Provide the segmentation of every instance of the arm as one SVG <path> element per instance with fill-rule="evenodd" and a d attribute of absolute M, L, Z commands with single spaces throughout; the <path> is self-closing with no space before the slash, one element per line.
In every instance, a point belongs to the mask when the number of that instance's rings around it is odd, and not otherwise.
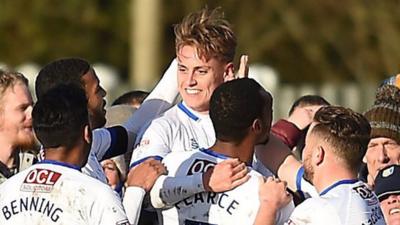
<path fill-rule="evenodd" d="M 291 199 L 291 195 L 286 191 L 286 183 L 274 178 L 269 177 L 265 182 L 263 178 L 260 178 L 259 196 L 260 202 L 260 206 L 255 220 L 254 225 L 274 225 L 277 219 L 278 211 L 285 206 L 290 203 Z"/>
<path fill-rule="evenodd" d="M 301 130 L 294 124 L 286 120 L 282 119 L 281 119 L 275 123 L 272 127 L 271 129 L 271 133 L 275 135 L 278 138 L 291 149 L 293 149 L 296 145 L 301 135 Z"/>
<path fill-rule="evenodd" d="M 197 193 L 206 191 L 221 192 L 230 190 L 246 182 L 250 177 L 248 174 L 248 170 L 245 164 L 236 159 L 229 159 L 219 163 L 213 168 L 211 168 L 204 173 L 200 173 L 188 176 L 173 177 L 173 173 L 168 176 L 161 176 L 157 181 L 150 193 L 153 207 L 158 208 L 164 208 L 169 207 L 178 202 Z M 170 162 L 173 163 L 177 162 Z"/>
<path fill-rule="evenodd" d="M 304 130 L 312 123 L 315 112 L 322 106 L 318 105 L 312 105 L 310 106 L 299 106 L 295 108 L 290 116 L 286 119 L 281 119 L 276 122 L 271 129 L 271 133 L 272 133 L 277 137 L 291 149 L 293 149 L 297 144 L 301 135 L 303 130 Z"/>
<path fill-rule="evenodd" d="M 122 154 L 133 148 L 136 137 L 141 127 L 153 119 L 172 106 L 174 101 L 178 95 L 177 82 L 177 64 L 175 59 L 174 59 L 160 81 L 149 95 L 144 101 L 140 108 L 133 113 L 131 117 L 121 126 L 117 126 L 110 128 L 105 128 L 95 129 L 93 132 L 93 144 L 98 147 L 92 148 L 99 161 Z"/>
<path fill-rule="evenodd" d="M 292 154 L 290 149 L 277 138 L 270 134 L 270 141 L 265 145 L 256 145 L 256 155 L 258 160 L 259 160 L 268 168 L 275 174 L 277 174 L 280 179 L 285 180 L 288 184 L 289 188 L 294 191 L 296 190 L 296 178 L 298 170 L 300 169 L 302 165 Z"/>
<path fill-rule="evenodd" d="M 152 159 L 148 159 L 142 163 L 131 170 L 130 171 L 126 183 L 128 187 L 127 188 L 123 200 L 123 205 L 125 209 L 127 217 L 130 223 L 135 225 L 138 223 L 142 204 L 145 193 L 149 191 L 153 186 L 157 178 L 161 175 L 166 173 L 166 169 L 158 160 Z"/>

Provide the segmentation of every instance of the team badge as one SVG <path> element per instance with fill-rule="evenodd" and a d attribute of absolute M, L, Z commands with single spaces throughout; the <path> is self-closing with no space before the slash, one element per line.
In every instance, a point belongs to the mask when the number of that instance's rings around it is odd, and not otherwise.
<path fill-rule="evenodd" d="M 385 177 L 387 177 L 393 174 L 394 170 L 394 169 L 393 165 L 392 167 L 386 169 L 382 172 L 382 176 Z"/>

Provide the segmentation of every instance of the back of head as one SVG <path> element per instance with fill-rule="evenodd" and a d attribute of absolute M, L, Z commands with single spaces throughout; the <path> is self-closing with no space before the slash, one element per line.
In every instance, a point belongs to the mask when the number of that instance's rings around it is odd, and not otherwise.
<path fill-rule="evenodd" d="M 0 70 L 0 107 L 1 105 L 1 101 L 5 93 L 9 88 L 13 88 L 16 84 L 20 83 L 27 86 L 28 88 L 28 80 L 20 73 L 16 72 L 6 71 Z"/>
<path fill-rule="evenodd" d="M 44 148 L 54 148 L 62 146 L 65 147 L 70 148 L 74 146 L 82 135 L 83 130 L 86 125 L 89 125 L 89 122 L 86 97 L 83 89 L 74 85 L 68 84 L 70 85 L 60 85 L 46 92 L 37 102 L 34 107 L 32 112 L 33 122 L 33 127 L 36 135 Z"/>
<path fill-rule="evenodd" d="M 233 142 L 240 142 L 246 135 L 249 129 L 252 125 L 255 119 L 259 118 L 259 119 L 263 118 L 265 106 L 272 111 L 272 96 L 262 88 L 255 80 L 247 78 L 242 79 L 238 79 L 226 82 L 219 86 L 212 94 L 210 105 L 210 111 L 209 113 L 215 129 L 216 137 L 219 140 Z M 268 96 L 267 100 L 263 94 L 264 91 Z M 267 123 L 269 121 L 263 121 Z"/>
<path fill-rule="evenodd" d="M 375 138 L 382 137 L 389 138 L 395 140 L 400 145 L 400 90 L 396 86 L 390 85 L 384 85 L 379 88 L 377 92 L 375 101 L 373 106 L 365 113 L 365 117 L 368 119 L 372 129 L 371 132 L 371 138 Z"/>
<path fill-rule="evenodd" d="M 113 106 L 116 105 L 129 105 L 136 106 L 136 105 L 140 106 L 148 95 L 149 95 L 149 93 L 144 91 L 130 91 L 126 93 L 117 98 L 112 104 Z"/>
<path fill-rule="evenodd" d="M 350 109 L 338 106 L 326 106 L 317 111 L 314 117 L 314 121 L 316 124 L 312 129 L 312 133 L 319 136 L 322 141 L 326 141 L 332 148 L 335 155 L 342 160 L 349 169 L 355 172 L 359 169 L 362 159 L 365 154 L 369 141 L 369 137 L 371 129 L 367 120 L 363 115 L 355 112 Z"/>
<path fill-rule="evenodd" d="M 200 58 L 205 57 L 205 59 L 216 58 L 224 62 L 232 62 L 234 57 L 237 43 L 236 42 L 236 38 L 230 26 L 229 22 L 225 20 L 222 12 L 220 12 L 220 7 L 213 10 L 205 9 L 192 13 L 185 17 L 180 24 L 175 25 L 174 29 L 176 38 L 175 40 L 176 52 L 178 52 L 184 46 L 192 46 L 196 47 Z"/>
<path fill-rule="evenodd" d="M 40 71 L 36 79 L 35 85 L 35 89 L 38 100 L 48 91 L 53 88 L 61 84 L 73 84 L 77 86 L 84 87 L 80 78 L 90 70 L 90 64 L 86 61 L 82 59 L 78 58 L 64 58 L 52 62 L 44 66 Z"/>
<path fill-rule="evenodd" d="M 296 107 L 313 106 L 323 106 L 330 105 L 330 103 L 322 97 L 318 95 L 304 95 L 296 100 L 291 107 L 289 111 L 289 116 L 292 114 Z"/>

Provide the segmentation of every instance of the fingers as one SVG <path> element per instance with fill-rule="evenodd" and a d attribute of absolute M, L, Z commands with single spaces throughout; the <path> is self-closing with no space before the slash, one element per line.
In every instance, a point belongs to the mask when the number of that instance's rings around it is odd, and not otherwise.
<path fill-rule="evenodd" d="M 246 174 L 246 175 L 242 177 L 239 179 L 237 179 L 232 182 L 231 189 L 235 188 L 246 182 L 250 179 L 250 175 L 248 174 Z"/>
<path fill-rule="evenodd" d="M 229 164 L 234 168 L 235 167 L 241 164 L 241 162 L 236 158 L 231 158 L 227 159 L 219 163 L 220 165 Z"/>
<path fill-rule="evenodd" d="M 240 172 L 244 170 L 246 171 L 248 170 L 246 164 L 237 160 L 238 163 L 235 163 L 235 165 L 232 164 L 233 168 L 232 172 L 234 173 L 232 174 L 235 174 Z"/>
<path fill-rule="evenodd" d="M 247 175 L 249 171 L 246 165 L 244 163 L 239 165 L 233 169 L 232 178 L 233 180 L 237 180 L 242 178 L 246 176 Z"/>
<path fill-rule="evenodd" d="M 242 55 L 240 59 L 240 64 L 238 72 L 238 78 L 241 78 L 248 77 L 249 68 L 248 65 L 248 55 Z"/>

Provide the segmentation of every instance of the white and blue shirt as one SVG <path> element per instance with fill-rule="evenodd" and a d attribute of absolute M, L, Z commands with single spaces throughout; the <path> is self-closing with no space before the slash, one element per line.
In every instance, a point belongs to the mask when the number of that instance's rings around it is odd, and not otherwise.
<path fill-rule="evenodd" d="M 136 165 L 149 157 L 154 157 L 161 159 L 173 151 L 188 151 L 199 150 L 200 147 L 207 148 L 214 144 L 215 140 L 215 134 L 211 120 L 208 114 L 200 114 L 188 108 L 182 101 L 164 113 L 164 115 L 151 121 L 149 125 L 142 128 L 137 137 L 135 146 L 136 147 L 132 155 L 130 167 Z"/>
<path fill-rule="evenodd" d="M 44 160 L 13 176 L 0 186 L 0 224 L 30 224 L 34 225 L 59 224 L 91 225 L 128 224 L 128 221 L 121 203 L 119 196 L 107 185 L 99 181 L 81 173 L 80 168 L 72 165 L 56 161 Z"/>
<path fill-rule="evenodd" d="M 213 224 L 223 225 L 226 224 L 253 224 L 259 207 L 259 179 L 262 175 L 250 168 L 250 173 L 251 178 L 245 183 L 230 191 L 220 193 L 208 192 L 201 192 L 184 199 L 176 203 L 170 208 L 161 211 L 162 215 L 163 224 L 174 225 L 187 225 L 196 224 L 200 225 Z M 205 172 L 208 168 L 228 158 L 226 156 L 207 149 L 200 149 L 199 151 L 181 152 L 173 152 L 167 155 L 162 161 L 168 169 L 168 176 L 178 177 L 187 176 Z M 295 206 L 291 203 L 279 212 L 276 220 L 277 224 L 283 224 L 289 217 Z M 164 193 L 162 184 L 155 184 L 161 188 L 160 193 Z M 184 193 L 184 190 L 178 190 Z"/>
<path fill-rule="evenodd" d="M 341 180 L 328 187 L 317 196 L 308 199 L 296 207 L 289 220 L 286 224 L 291 225 L 321 224 L 328 225 L 383 225 L 385 222 L 380 207 L 378 199 L 374 193 L 370 190 L 366 184 L 361 181 L 355 180 Z"/>
<path fill-rule="evenodd" d="M 170 153 L 173 152 L 177 152 L 198 150 L 201 148 L 207 148 L 213 145 L 216 141 L 214 128 L 211 120 L 208 114 L 201 114 L 187 107 L 185 103 L 181 102 L 170 109 L 162 116 L 152 121 L 149 125 L 142 128 L 137 137 L 136 142 L 136 147 L 132 155 L 130 167 L 132 167 L 150 157 L 160 160 Z M 254 156 L 253 163 L 253 168 L 266 177 L 274 175 Z"/>

